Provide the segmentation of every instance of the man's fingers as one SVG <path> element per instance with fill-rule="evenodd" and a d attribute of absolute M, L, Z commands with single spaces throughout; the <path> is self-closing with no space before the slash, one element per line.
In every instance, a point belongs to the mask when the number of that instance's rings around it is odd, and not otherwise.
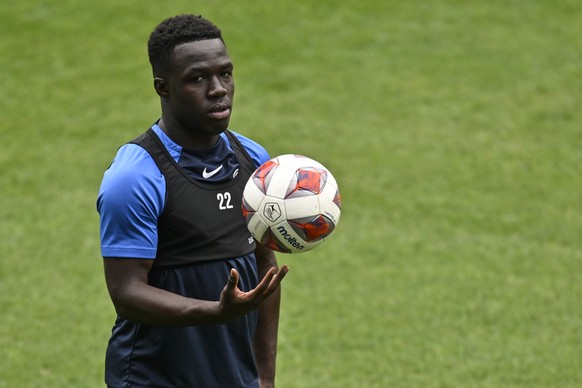
<path fill-rule="evenodd" d="M 277 274 L 277 275 L 280 279 L 281 280 L 285 277 L 289 270 L 288 266 L 287 265 L 283 265 L 279 270 Z"/>
<path fill-rule="evenodd" d="M 278 270 L 274 267 L 270 268 L 269 270 L 254 289 L 246 293 L 247 300 L 253 300 L 259 304 L 276 290 L 282 280 L 286 275 L 288 271 L 288 266 L 283 266 Z M 226 289 L 233 292 L 237 286 L 239 279 L 239 273 L 233 268 L 232 268 L 229 275 Z"/>
<path fill-rule="evenodd" d="M 237 288 L 239 280 L 239 273 L 233 268 L 231 268 L 227 282 L 220 296 L 220 307 L 224 315 L 230 319 L 234 319 L 260 307 L 260 306 L 279 286 L 281 281 L 286 275 L 288 271 L 288 266 L 282 266 L 278 271 L 276 267 L 271 267 L 261 280 L 257 287 L 247 292 L 244 292 Z"/>
<path fill-rule="evenodd" d="M 288 272 L 289 268 L 285 265 L 278 270 L 270 280 L 266 291 L 269 295 L 273 292 L 274 292 Z"/>
<path fill-rule="evenodd" d="M 238 273 L 234 268 L 231 268 L 230 273 L 228 279 L 227 285 L 229 289 L 233 289 L 237 286 L 239 278 Z"/>
<path fill-rule="evenodd" d="M 270 269 L 253 292 L 258 296 L 262 296 L 262 298 L 266 298 L 276 290 L 282 280 L 286 275 L 288 271 L 288 266 L 283 266 L 278 270 L 274 267 Z"/>
<path fill-rule="evenodd" d="M 271 267 L 260 282 L 254 290 L 256 294 L 261 294 L 268 288 L 270 283 L 275 276 L 277 272 L 277 270 L 275 267 Z"/>

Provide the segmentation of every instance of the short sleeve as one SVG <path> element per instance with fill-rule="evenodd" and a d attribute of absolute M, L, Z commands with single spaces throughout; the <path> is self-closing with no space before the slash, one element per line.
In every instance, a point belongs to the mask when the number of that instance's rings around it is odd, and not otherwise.
<path fill-rule="evenodd" d="M 151 156 L 141 146 L 134 144 L 127 144 L 120 148 L 112 164 L 104 174 L 97 200 L 97 208 L 100 218 L 101 253 L 103 257 L 155 259 L 157 251 L 157 223 L 164 206 L 166 189 L 165 180 Z"/>

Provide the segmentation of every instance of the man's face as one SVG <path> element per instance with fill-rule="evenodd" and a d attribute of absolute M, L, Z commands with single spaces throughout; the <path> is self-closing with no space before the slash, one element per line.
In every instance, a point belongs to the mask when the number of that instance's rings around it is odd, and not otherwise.
<path fill-rule="evenodd" d="M 171 70 L 166 78 L 168 89 L 168 95 L 165 102 L 166 113 L 170 115 L 179 123 L 180 127 L 194 135 L 216 135 L 226 130 L 230 120 L 234 91 L 233 67 L 223 42 L 219 39 L 212 39 L 181 44 L 175 47 Z"/>

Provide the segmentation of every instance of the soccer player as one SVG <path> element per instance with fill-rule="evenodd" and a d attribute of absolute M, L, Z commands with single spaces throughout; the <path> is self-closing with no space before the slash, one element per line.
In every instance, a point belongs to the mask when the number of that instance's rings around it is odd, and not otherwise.
<path fill-rule="evenodd" d="M 161 118 L 144 133 L 119 149 L 111 165 L 104 175 L 97 201 L 100 223 L 101 246 L 107 288 L 118 315 L 107 347 L 105 381 L 111 387 L 274 387 L 276 349 L 280 298 L 280 283 L 288 271 L 287 266 L 278 267 L 274 252 L 253 240 L 246 227 L 241 210 L 241 201 L 244 185 L 256 167 L 270 158 L 265 149 L 253 141 L 228 129 L 234 94 L 233 67 L 220 31 L 215 25 L 200 16 L 180 15 L 164 20 L 153 30 L 148 42 L 148 53 L 153 72 L 155 90 L 161 100 Z"/>

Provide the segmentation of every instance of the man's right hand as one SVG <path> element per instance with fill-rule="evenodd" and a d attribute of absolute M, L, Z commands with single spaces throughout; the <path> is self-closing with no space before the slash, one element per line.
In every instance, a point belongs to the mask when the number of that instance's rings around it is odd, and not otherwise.
<path fill-rule="evenodd" d="M 267 299 L 279 286 L 281 282 L 288 272 L 288 266 L 283 266 L 278 270 L 274 266 L 269 270 L 257 286 L 257 287 L 247 292 L 243 292 L 238 288 L 239 274 L 234 268 L 232 268 L 226 285 L 221 293 L 219 304 L 219 315 L 229 321 L 236 319 L 260 307 L 263 301 Z"/>

